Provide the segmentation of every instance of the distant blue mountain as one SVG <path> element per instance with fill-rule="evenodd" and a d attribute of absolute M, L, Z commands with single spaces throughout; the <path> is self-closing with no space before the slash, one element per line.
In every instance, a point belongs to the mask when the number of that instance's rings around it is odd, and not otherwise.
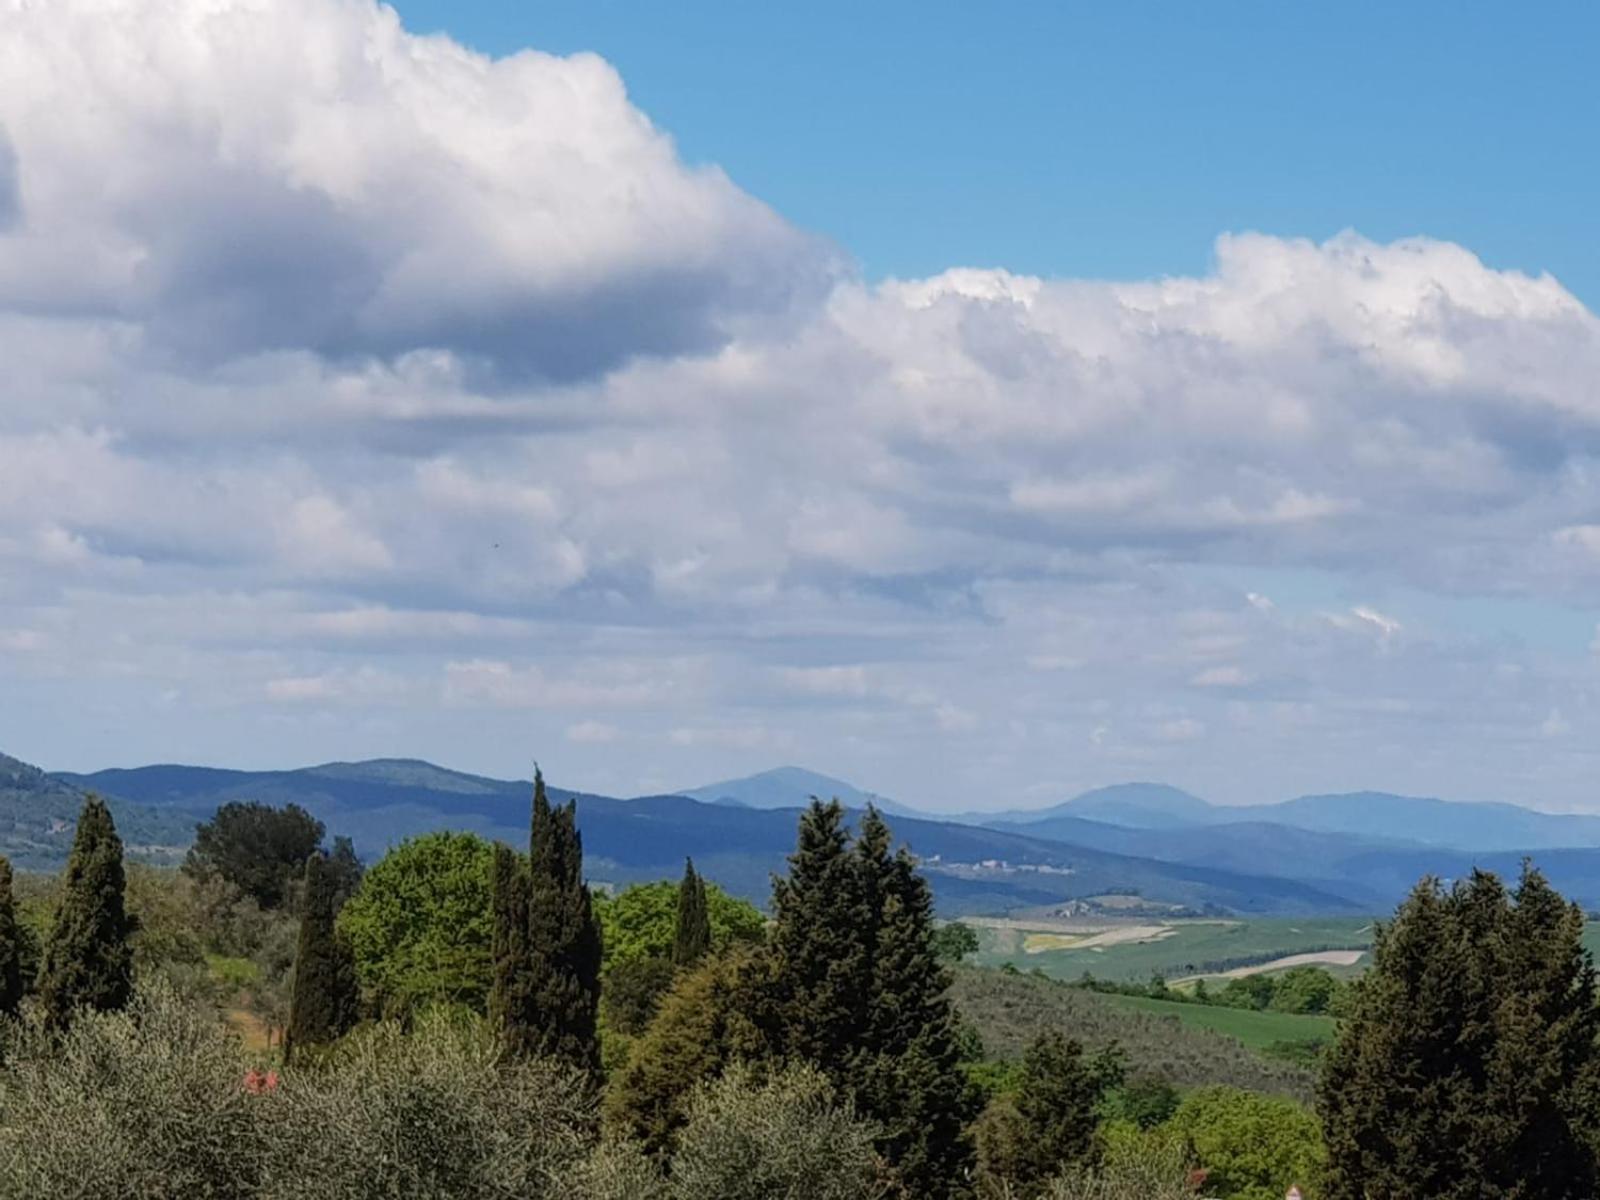
<path fill-rule="evenodd" d="M 412 834 L 440 828 L 468 829 L 518 845 L 526 838 L 531 782 L 488 779 L 409 760 L 379 760 L 284 771 L 250 772 L 168 765 L 59 777 L 77 787 L 91 787 L 156 811 L 177 810 L 196 817 L 232 800 L 301 804 L 369 856 Z M 1112 893 L 1135 893 L 1154 904 L 1239 913 L 1355 911 L 1361 906 L 1339 893 L 1302 882 L 1219 869 L 1209 864 L 1166 863 L 1007 831 L 894 815 L 894 833 L 922 857 L 942 912 L 1005 911 Z M 792 807 L 779 809 L 713 803 L 683 795 L 619 799 L 550 788 L 553 800 L 576 799 L 589 873 L 595 880 L 620 883 L 676 876 L 689 855 L 703 873 L 730 889 L 765 904 L 773 872 L 781 872 L 794 845 L 797 815 Z M 841 798 L 863 803 L 868 794 L 852 788 Z"/>
<path fill-rule="evenodd" d="M 884 813 L 905 816 L 927 816 L 918 811 L 877 794 L 861 790 L 848 782 L 795 766 L 784 766 L 748 776 L 685 790 L 680 794 L 709 803 L 734 804 L 757 809 L 789 809 L 806 807 L 812 798 L 840 800 L 847 808 L 862 809 L 870 803 Z"/>

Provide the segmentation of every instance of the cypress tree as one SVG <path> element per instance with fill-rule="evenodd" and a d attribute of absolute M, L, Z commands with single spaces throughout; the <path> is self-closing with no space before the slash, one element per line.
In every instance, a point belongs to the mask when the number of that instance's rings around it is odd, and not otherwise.
<path fill-rule="evenodd" d="M 1372 970 L 1354 987 L 1352 1008 L 1328 1057 L 1319 1096 L 1329 1154 L 1329 1200 L 1359 1200 L 1371 1196 L 1426 1196 L 1452 1200 L 1490 1196 L 1521 1196 L 1568 1200 L 1594 1195 L 1595 1168 L 1592 1149 L 1597 1071 L 1600 1067 L 1593 967 L 1581 944 L 1582 915 L 1562 901 L 1536 872 L 1528 870 L 1511 896 L 1494 876 L 1477 872 L 1447 894 L 1433 879 L 1423 880 L 1376 939 Z"/>
<path fill-rule="evenodd" d="M 490 1021 L 505 1047 L 514 1055 L 527 1055 L 533 1051 L 535 1023 L 529 996 L 528 917 L 528 871 L 526 862 L 510 847 L 496 843 L 491 880 L 493 912 L 491 948 L 494 973 L 489 1002 Z"/>
<path fill-rule="evenodd" d="M 581 835 L 577 831 L 575 801 L 555 809 L 549 804 L 541 771 L 536 774 L 530 833 L 527 954 L 528 1005 L 532 1020 L 527 1049 L 536 1054 L 560 1059 L 588 1070 L 599 1069 L 599 1048 L 596 1030 L 601 952 L 600 934 L 583 874 Z"/>
<path fill-rule="evenodd" d="M 0 855 L 0 1016 L 16 1015 L 25 989 L 22 968 L 22 948 L 20 931 L 16 921 L 12 869 L 8 859 Z"/>
<path fill-rule="evenodd" d="M 772 1034 L 782 1054 L 811 1063 L 838 1083 L 846 1083 L 858 1057 L 866 1010 L 872 913 L 861 897 L 862 873 L 848 847 L 842 806 L 835 800 L 825 803 L 814 799 L 800 819 L 796 851 L 790 856 L 788 876 L 774 880 L 775 922 L 770 945 L 773 958 Z"/>
<path fill-rule="evenodd" d="M 73 846 L 64 877 L 63 892 L 41 968 L 40 993 L 47 1022 L 56 1029 L 66 1026 L 76 1008 L 84 1007 L 99 1011 L 120 1010 L 132 995 L 132 952 L 129 940 L 137 924 L 126 912 L 123 847 L 106 804 L 93 794 L 86 799 L 78 821 Z"/>
<path fill-rule="evenodd" d="M 283 1041 L 286 1060 L 300 1047 L 329 1044 L 349 1029 L 356 1019 L 357 995 L 353 958 L 348 945 L 336 930 L 337 895 L 341 884 L 322 853 L 311 855 L 306 864 L 302 915 L 298 941 L 289 1021 Z"/>
<path fill-rule="evenodd" d="M 861 823 L 856 849 L 861 895 L 875 915 L 863 1041 L 852 1084 L 858 1109 L 881 1125 L 878 1149 L 895 1170 L 908 1194 L 934 1199 L 960 1194 L 974 1156 L 966 1130 L 978 1107 L 961 1065 L 956 1015 L 947 995 L 950 979 L 935 950 L 932 894 L 906 849 L 889 856 L 890 831 L 875 809 L 869 809 Z"/>
<path fill-rule="evenodd" d="M 707 898 L 704 882 L 695 871 L 692 860 L 688 858 L 683 879 L 679 887 L 672 959 L 674 965 L 681 968 L 693 965 L 710 949 L 711 931 Z"/>

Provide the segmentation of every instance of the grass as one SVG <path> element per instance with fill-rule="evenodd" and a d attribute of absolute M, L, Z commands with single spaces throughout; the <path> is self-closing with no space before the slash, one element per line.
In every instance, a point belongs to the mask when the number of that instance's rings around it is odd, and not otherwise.
<path fill-rule="evenodd" d="M 1104 997 L 1109 1001 L 1125 1008 L 1154 1015 L 1174 1017 L 1186 1027 L 1210 1031 L 1234 1039 L 1253 1050 L 1264 1050 L 1278 1043 L 1332 1040 L 1337 1023 L 1330 1017 L 1259 1011 L 1178 1002 L 1141 997 L 1116 995 Z"/>
<path fill-rule="evenodd" d="M 957 971 L 952 995 L 961 1014 L 979 1033 L 987 1057 L 1015 1061 L 1037 1035 L 1051 1029 L 1078 1040 L 1092 1051 L 1114 1042 L 1124 1050 L 1131 1076 L 1164 1079 L 1181 1088 L 1226 1084 L 1248 1090 L 1306 1099 L 1312 1092 L 1314 1076 L 1305 1066 L 1270 1060 L 1235 1036 L 1185 1022 L 1183 1010 L 1192 1007 L 1166 1001 L 1151 1009 L 1121 1002 L 1122 998 L 1092 993 L 1046 979 L 964 967 Z M 1304 1026 L 1297 1024 L 1284 1041 L 1306 1037 Z M 1241 1012 L 1242 1018 L 1261 1015 Z"/>
<path fill-rule="evenodd" d="M 1041 920 L 1035 927 L 1025 922 L 1004 928 L 980 926 L 980 950 L 973 960 L 978 966 L 997 967 L 1009 962 L 1022 971 L 1040 970 L 1054 979 L 1075 979 L 1087 972 L 1105 979 L 1143 982 L 1157 973 L 1171 979 L 1200 973 L 1217 964 L 1269 959 L 1335 945 L 1352 948 L 1371 944 L 1371 918 L 1307 918 L 1174 921 L 1163 926 L 1163 936 L 1111 945 L 1093 946 L 1073 945 L 1089 937 L 1087 927 L 1072 929 Z"/>

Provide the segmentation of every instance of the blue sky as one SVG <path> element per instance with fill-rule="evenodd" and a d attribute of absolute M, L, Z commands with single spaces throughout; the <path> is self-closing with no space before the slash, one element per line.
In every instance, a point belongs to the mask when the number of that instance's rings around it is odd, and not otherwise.
<path fill-rule="evenodd" d="M 513 778 L 538 757 L 555 783 L 618 795 L 665 791 L 794 762 L 929 809 L 1019 808 L 1119 780 L 1160 779 L 1226 803 L 1373 788 L 1600 810 L 1600 289 L 1593 6 L 1181 4 L 402 3 L 344 0 L 56 0 L 0 7 L 0 622 L 0 751 L 64 770 L 171 760 L 258 768 L 397 755 Z"/>
<path fill-rule="evenodd" d="M 1572 3 L 1147 4 L 910 2 L 779 4 L 694 0 L 674 4 L 609 0 L 402 0 L 397 8 L 416 29 L 441 30 L 496 55 L 531 46 L 559 53 L 593 50 L 618 65 L 635 103 L 675 137 L 688 159 L 716 163 L 798 223 L 837 238 L 872 275 L 929 275 L 957 262 L 1050 275 L 1123 278 L 1203 272 L 1217 233 L 1245 229 L 1321 240 L 1349 227 L 1381 242 L 1420 233 L 1472 247 L 1488 264 L 1552 273 L 1593 307 L 1600 298 L 1600 152 L 1600 92 L 1595 66 L 1600 6 Z"/>

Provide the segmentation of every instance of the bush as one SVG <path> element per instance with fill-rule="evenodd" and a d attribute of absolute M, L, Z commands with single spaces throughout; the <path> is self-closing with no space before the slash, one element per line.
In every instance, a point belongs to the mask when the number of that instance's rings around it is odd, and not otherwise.
<path fill-rule="evenodd" d="M 141 993 L 127 1011 L 80 1014 L 58 1042 L 37 1028 L 13 1022 L 4 1029 L 5 1070 L 0 1073 L 0 1126 L 4 1155 L 0 1168 L 0 1193 L 8 1197 L 164 1197 L 227 1198 L 253 1196 L 265 1138 L 259 1105 L 240 1087 L 246 1065 L 238 1047 L 210 1010 L 184 1004 L 166 986 L 157 983 Z"/>
<path fill-rule="evenodd" d="M 1191 1169 L 1185 1150 L 1177 1139 L 1143 1136 L 1126 1143 L 1111 1138 L 1104 1163 L 1093 1172 L 1079 1171 L 1068 1173 L 1050 1181 L 1040 1193 L 1040 1200 L 1191 1200 L 1202 1193 L 1204 1174 Z"/>
<path fill-rule="evenodd" d="M 274 1131 L 263 1172 L 262 1200 L 390 1200 L 479 1200 L 565 1198 L 591 1142 L 595 1125 L 595 1097 L 581 1074 L 547 1062 L 506 1062 L 485 1023 L 471 1014 L 435 1009 L 420 1014 L 409 1034 L 391 1022 L 358 1030 L 309 1069 L 287 1073 L 278 1091 L 264 1098 Z"/>
<path fill-rule="evenodd" d="M 737 1068 L 695 1093 L 672 1165 L 673 1200 L 777 1200 L 792 1197 L 808 1200 L 863 1200 L 888 1195 L 880 1164 L 873 1150 L 874 1127 L 858 1120 L 848 1104 L 840 1104 L 826 1078 L 806 1068 L 785 1072 L 763 1084 L 744 1068 Z"/>

